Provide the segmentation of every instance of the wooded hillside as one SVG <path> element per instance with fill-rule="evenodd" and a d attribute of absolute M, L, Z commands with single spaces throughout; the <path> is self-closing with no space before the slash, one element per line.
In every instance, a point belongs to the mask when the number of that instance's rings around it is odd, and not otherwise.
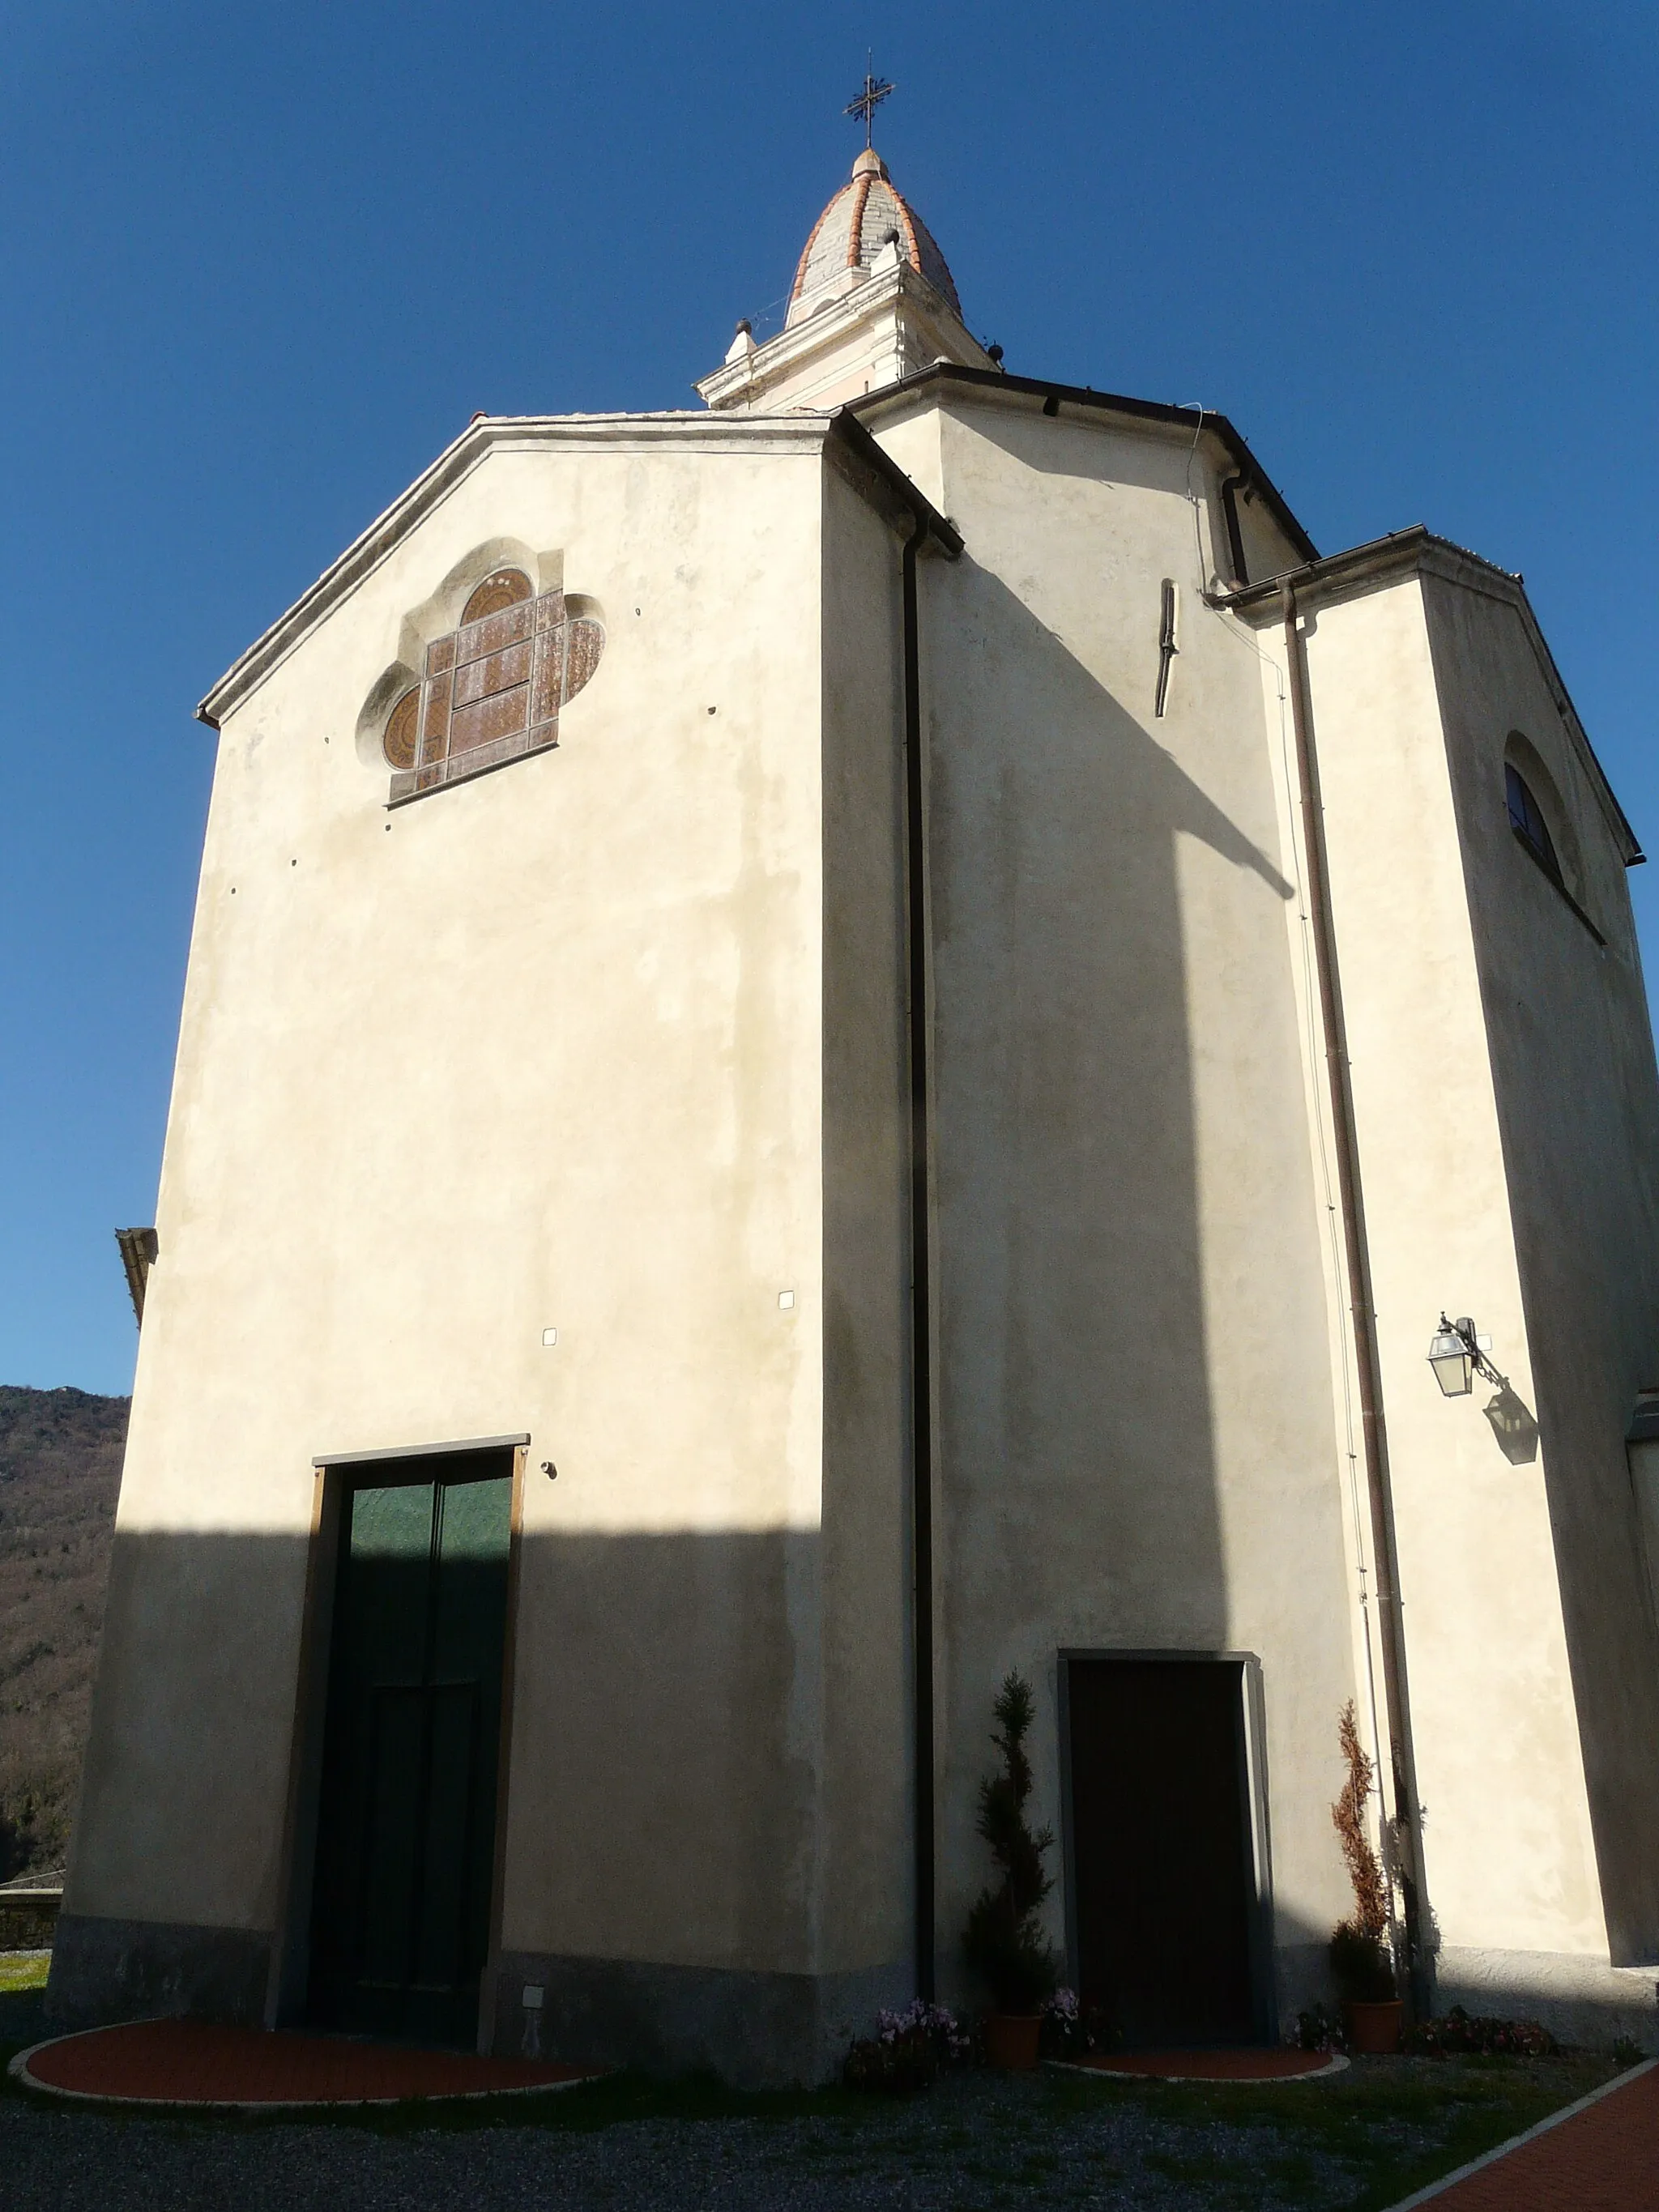
<path fill-rule="evenodd" d="M 0 1876 L 63 1865 L 80 1777 L 106 1593 L 112 1526 L 130 1401 L 64 1388 L 48 1391 L 0 1384 Z"/>

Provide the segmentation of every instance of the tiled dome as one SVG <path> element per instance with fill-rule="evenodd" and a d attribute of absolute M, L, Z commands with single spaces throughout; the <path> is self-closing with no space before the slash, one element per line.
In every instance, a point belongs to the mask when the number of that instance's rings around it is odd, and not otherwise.
<path fill-rule="evenodd" d="M 786 319 L 791 325 L 810 312 L 818 289 L 846 271 L 868 268 L 886 242 L 896 238 L 902 258 L 934 288 L 960 319 L 961 309 L 953 280 L 941 252 L 922 222 L 892 185 L 884 161 L 868 148 L 856 160 L 849 180 L 825 207 L 808 239 L 797 270 Z"/>

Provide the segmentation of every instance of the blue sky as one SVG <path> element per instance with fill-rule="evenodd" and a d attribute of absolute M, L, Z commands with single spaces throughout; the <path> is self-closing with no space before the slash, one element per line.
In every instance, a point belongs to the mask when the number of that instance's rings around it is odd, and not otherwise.
<path fill-rule="evenodd" d="M 738 315 L 775 319 L 804 234 L 857 149 L 840 106 L 856 91 L 867 45 L 897 86 L 877 141 L 951 259 L 970 325 L 1021 372 L 1227 411 L 1327 551 L 1419 520 L 1524 575 L 1570 689 L 1644 845 L 1659 852 L 1654 741 L 1659 14 L 1650 4 L 1219 5 L 704 7 L 264 0 L 0 0 L 0 627 L 9 677 L 0 705 L 5 784 L 0 896 L 0 1381 L 127 1389 L 136 1338 L 111 1230 L 152 1218 L 213 743 L 191 709 L 229 663 L 477 410 L 547 411 L 695 404 L 689 381 L 719 362 Z M 1659 973 L 1658 868 L 1632 877 L 1650 975 Z"/>

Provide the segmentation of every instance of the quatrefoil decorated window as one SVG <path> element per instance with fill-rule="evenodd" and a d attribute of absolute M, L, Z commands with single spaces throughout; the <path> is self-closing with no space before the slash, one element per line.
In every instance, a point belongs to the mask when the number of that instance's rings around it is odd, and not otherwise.
<path fill-rule="evenodd" d="M 529 577 L 515 568 L 501 568 L 483 579 L 466 601 L 459 628 L 427 645 L 422 681 L 405 690 L 391 710 L 382 739 L 393 800 L 476 775 L 508 760 L 557 744 L 560 708 L 589 682 L 598 666 L 605 640 L 602 624 L 590 615 L 569 613 L 562 589 L 535 593 Z"/>

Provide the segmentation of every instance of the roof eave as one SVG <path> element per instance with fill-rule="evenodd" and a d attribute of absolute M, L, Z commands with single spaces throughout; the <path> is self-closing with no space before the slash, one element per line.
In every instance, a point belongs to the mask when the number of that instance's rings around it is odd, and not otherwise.
<path fill-rule="evenodd" d="M 334 600 L 374 568 L 391 550 L 413 518 L 468 471 L 477 457 L 478 422 L 476 418 L 315 581 L 236 659 L 195 708 L 196 719 L 217 731 L 224 715 L 294 644 Z"/>
<path fill-rule="evenodd" d="M 386 558 L 401 539 L 496 447 L 537 435 L 579 446 L 628 441 L 684 441 L 704 447 L 754 443 L 809 453 L 833 434 L 833 417 L 821 414 L 739 415 L 698 410 L 668 414 L 553 416 L 478 416 L 236 660 L 196 708 L 196 718 L 215 729 L 297 647 L 318 622 Z M 941 546 L 954 534 L 943 516 L 936 517 Z M 912 485 L 904 501 L 907 514 L 922 496 Z M 880 461 L 908 486 L 910 482 L 884 453 Z"/>
<path fill-rule="evenodd" d="M 955 524 L 939 512 L 859 421 L 852 404 L 836 409 L 829 418 L 831 437 L 842 447 L 856 467 L 868 471 L 872 479 L 866 494 L 892 526 L 905 517 L 946 557 L 954 561 L 963 550 L 964 542 Z"/>
<path fill-rule="evenodd" d="M 1088 409 L 1214 434 L 1267 505 L 1291 544 L 1309 562 L 1319 559 L 1317 548 L 1239 432 L 1225 416 L 1200 408 L 1178 406 L 958 364 L 937 363 L 852 404 L 861 412 L 869 412 L 936 384 L 955 384 L 997 396 L 1014 395 Z"/>
<path fill-rule="evenodd" d="M 1221 595 L 1220 604 L 1246 617 L 1272 619 L 1282 603 L 1284 586 L 1292 586 L 1302 605 L 1316 605 L 1359 592 L 1395 576 L 1424 570 L 1507 603 L 1516 609 L 1569 734 L 1578 747 L 1629 866 L 1644 863 L 1646 857 L 1578 714 L 1527 593 L 1523 579 L 1419 524 Z"/>

